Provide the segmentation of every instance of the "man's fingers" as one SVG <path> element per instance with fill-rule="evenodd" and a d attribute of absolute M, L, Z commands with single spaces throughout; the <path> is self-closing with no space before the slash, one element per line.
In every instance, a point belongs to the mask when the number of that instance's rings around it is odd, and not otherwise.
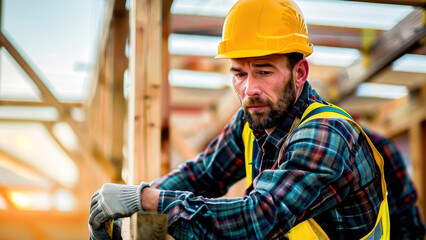
<path fill-rule="evenodd" d="M 111 240 L 111 239 L 108 235 L 108 234 L 105 229 L 106 228 L 99 228 L 98 230 L 94 230 L 92 226 L 89 223 L 89 229 L 90 235 L 89 240 Z M 122 238 L 118 238 L 116 239 L 120 239 Z M 120 233 L 121 235 L 121 232 Z"/>
<path fill-rule="evenodd" d="M 99 229 L 99 228 L 103 222 L 104 222 L 108 219 L 105 216 L 105 215 L 102 211 L 100 212 L 95 216 L 94 217 L 92 224 L 92 225 L 94 229 L 95 230 Z"/>
<path fill-rule="evenodd" d="M 95 209 L 98 208 L 99 204 L 98 202 L 94 202 L 90 208 L 89 214 L 90 213 L 91 215 L 93 211 L 94 212 Z"/>
<path fill-rule="evenodd" d="M 96 207 L 93 209 L 94 210 L 90 212 L 89 219 L 89 224 L 93 226 L 94 226 L 93 224 L 96 216 L 103 213 L 100 212 L 102 212 L 100 208 Z M 97 206 L 99 205 L 94 205 Z"/>
<path fill-rule="evenodd" d="M 116 219 L 118 220 L 114 220 L 113 225 L 113 230 L 112 239 L 117 240 L 121 240 L 123 239 L 121 233 L 122 226 L 122 222 L 121 219 Z"/>
<path fill-rule="evenodd" d="M 88 224 L 90 236 L 89 234 L 89 240 L 101 240 L 94 230 L 93 229 L 91 225 L 89 224 Z"/>
<path fill-rule="evenodd" d="M 98 191 L 94 193 L 91 198 L 91 206 L 97 202 L 98 194 L 99 196 L 99 191 Z"/>

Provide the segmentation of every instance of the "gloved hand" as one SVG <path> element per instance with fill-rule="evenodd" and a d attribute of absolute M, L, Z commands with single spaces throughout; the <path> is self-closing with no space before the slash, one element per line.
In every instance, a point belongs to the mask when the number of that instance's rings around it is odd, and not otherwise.
<path fill-rule="evenodd" d="M 89 231 L 90 233 L 89 240 L 122 240 L 121 231 L 122 226 L 122 222 L 121 219 L 114 220 L 113 227 L 112 238 L 110 238 L 104 226 L 101 226 L 98 230 L 94 230 L 92 226 L 89 223 Z"/>
<path fill-rule="evenodd" d="M 89 219 L 89 223 L 93 228 L 93 230 L 97 230 L 101 225 L 104 222 L 108 219 L 115 219 L 123 217 L 128 217 L 135 212 L 139 211 L 143 211 L 140 197 L 142 189 L 146 187 L 150 187 L 148 183 L 142 182 L 139 186 L 114 184 L 110 183 L 105 184 L 92 196 L 91 201 L 90 214 Z"/>

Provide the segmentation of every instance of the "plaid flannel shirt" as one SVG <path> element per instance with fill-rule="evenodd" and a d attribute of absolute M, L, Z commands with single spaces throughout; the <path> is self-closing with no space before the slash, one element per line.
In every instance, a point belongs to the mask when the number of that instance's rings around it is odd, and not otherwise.
<path fill-rule="evenodd" d="M 242 132 L 245 121 L 243 111 L 239 110 L 230 123 L 226 125 L 221 134 L 211 142 L 205 150 L 192 160 L 180 165 L 177 169 L 153 182 L 152 186 L 162 189 L 157 211 L 168 214 L 169 234 L 177 239 L 277 239 L 285 239 L 285 234 L 294 226 L 300 222 L 313 217 L 331 239 L 358 239 L 367 234 L 374 226 L 382 198 L 379 170 L 371 156 L 369 148 L 364 139 L 349 122 L 341 119 L 321 119 L 313 120 L 298 128 L 285 140 L 294 119 L 301 116 L 307 107 L 314 102 L 324 102 L 307 81 L 300 96 L 295 104 L 288 109 L 281 121 L 270 135 L 263 131 L 254 132 L 256 139 L 257 154 L 252 156 L 258 174 L 254 176 L 253 186 L 244 196 L 237 198 L 217 198 L 226 193 L 230 186 L 245 177 L 244 154 L 244 146 L 242 138 Z M 282 151 L 278 169 L 271 169 L 278 157 Z"/>

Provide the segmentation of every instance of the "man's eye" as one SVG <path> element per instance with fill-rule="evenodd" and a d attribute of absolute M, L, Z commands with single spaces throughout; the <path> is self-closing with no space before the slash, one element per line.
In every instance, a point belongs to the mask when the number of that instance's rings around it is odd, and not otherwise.
<path fill-rule="evenodd" d="M 243 77 L 247 74 L 243 73 L 238 73 L 233 76 L 238 79 Z"/>
<path fill-rule="evenodd" d="M 265 75 L 263 76 L 268 75 L 272 72 L 266 71 L 261 71 L 260 70 L 259 75 Z"/>

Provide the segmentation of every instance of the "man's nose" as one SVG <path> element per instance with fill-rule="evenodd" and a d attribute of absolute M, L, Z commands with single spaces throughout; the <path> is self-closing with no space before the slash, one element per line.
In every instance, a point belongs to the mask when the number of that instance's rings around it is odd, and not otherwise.
<path fill-rule="evenodd" d="M 254 77 L 249 74 L 247 77 L 245 92 L 245 95 L 248 96 L 252 97 L 253 96 L 257 96 L 261 94 L 260 84 L 258 80 Z"/>

